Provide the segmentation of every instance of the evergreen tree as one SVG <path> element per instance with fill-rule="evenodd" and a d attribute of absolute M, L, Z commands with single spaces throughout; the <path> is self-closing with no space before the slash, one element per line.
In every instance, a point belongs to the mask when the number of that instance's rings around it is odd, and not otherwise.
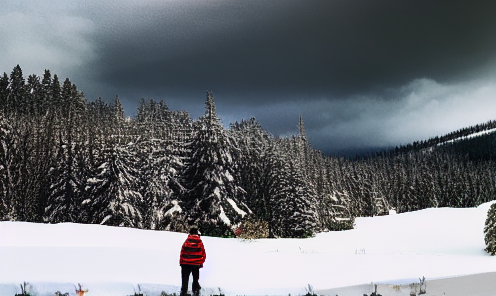
<path fill-rule="evenodd" d="M 214 101 L 212 93 L 208 91 L 205 105 L 206 109 L 205 115 L 199 119 L 195 128 L 196 134 L 189 147 L 190 153 L 183 176 L 185 186 L 188 190 L 183 200 L 186 208 L 190 214 L 190 224 L 197 224 L 204 234 L 220 236 L 232 234 L 232 227 L 241 221 L 242 217 L 250 211 L 243 202 L 244 190 L 237 185 L 236 175 L 234 171 L 232 152 L 235 147 L 234 139 L 222 126 L 216 114 Z"/>
<path fill-rule="evenodd" d="M 16 152 L 15 147 L 12 127 L 7 118 L 0 111 L 0 202 L 0 220 L 13 220 L 15 219 L 13 211 L 14 194 L 12 192 L 14 185 L 13 185 L 16 170 L 13 166 Z"/>
<path fill-rule="evenodd" d="M 269 238 L 290 236 L 288 232 L 290 228 L 287 217 L 291 214 L 287 206 L 290 188 L 289 165 L 284 156 L 282 150 L 281 140 L 273 140 L 263 157 L 262 166 L 261 184 L 263 207 L 261 213 L 262 220 L 268 223 Z"/>
<path fill-rule="evenodd" d="M 487 252 L 492 255 L 496 255 L 496 203 L 493 203 L 490 208 L 488 212 L 484 230 L 485 236 L 486 252 Z"/>
<path fill-rule="evenodd" d="M 144 201 L 142 211 L 144 218 L 144 227 L 150 229 L 163 229 L 168 225 L 165 225 L 167 211 L 177 203 L 176 196 L 174 189 L 178 188 L 177 174 L 182 168 L 182 164 L 181 160 L 167 149 L 167 141 L 159 139 L 143 140 L 136 144 L 139 152 L 140 162 L 140 172 L 139 177 L 141 186 L 140 186 Z"/>
<path fill-rule="evenodd" d="M 59 134 L 59 147 L 53 164 L 49 171 L 50 188 L 45 215 L 45 221 L 50 223 L 69 222 L 76 222 L 79 216 L 80 204 L 82 200 L 84 187 L 84 181 L 79 177 L 77 169 L 78 165 L 75 155 L 74 146 L 70 137 L 67 142 L 62 139 L 62 134 Z"/>
<path fill-rule="evenodd" d="M 40 93 L 41 99 L 41 109 L 40 113 L 42 114 L 46 114 L 48 110 L 51 98 L 52 92 L 52 79 L 51 74 L 49 70 L 45 69 L 43 77 L 41 81 L 41 95 Z"/>
<path fill-rule="evenodd" d="M 8 74 L 4 72 L 3 76 L 0 77 L 0 112 L 8 113 L 7 107 L 7 103 L 9 96 L 9 79 Z"/>
<path fill-rule="evenodd" d="M 139 183 L 137 167 L 138 163 L 135 148 L 132 142 L 127 145 L 122 145 L 116 144 L 104 151 L 104 161 L 97 169 L 94 176 L 88 179 L 86 185 L 86 189 L 89 193 L 89 197 L 82 202 L 85 211 L 89 213 L 90 223 L 95 223 L 116 226 L 143 228 L 143 216 L 141 211 L 143 202 L 143 198 L 137 187 Z"/>
<path fill-rule="evenodd" d="M 34 75 L 30 75 L 28 78 L 26 88 L 27 88 L 26 97 L 27 95 L 26 102 L 26 113 L 35 118 L 38 119 L 41 114 L 42 98 L 41 93 L 42 95 L 42 85 L 38 76 Z"/>
<path fill-rule="evenodd" d="M 56 119 L 62 124 L 58 127 L 58 148 L 56 160 L 52 165 L 49 173 L 51 180 L 51 186 L 46 209 L 46 219 L 50 222 L 76 222 L 80 220 L 81 212 L 79 208 L 85 196 L 84 185 L 88 176 L 83 151 L 83 146 L 85 142 L 86 129 L 84 129 L 83 122 L 86 104 L 82 96 L 78 91 L 75 85 L 72 84 L 68 78 L 64 82 L 60 97 L 60 117 Z"/>
<path fill-rule="evenodd" d="M 316 207 L 315 192 L 311 186 L 306 181 L 298 166 L 294 164 L 290 159 L 288 161 L 290 165 L 289 172 L 290 181 L 286 204 L 287 217 L 285 217 L 284 230 L 285 237 L 311 237 L 316 230 Z"/>
<path fill-rule="evenodd" d="M 256 216 L 260 217 L 264 216 L 264 178 L 264 156 L 268 150 L 272 136 L 262 128 L 260 124 L 253 118 L 247 121 L 237 122 L 231 125 L 230 129 L 235 137 L 238 147 L 234 154 L 234 161 L 238 175 L 239 185 L 246 190 L 246 200 L 248 206 Z"/>
<path fill-rule="evenodd" d="M 25 114 L 27 107 L 27 100 L 25 82 L 21 68 L 18 64 L 11 73 L 10 79 L 10 83 L 9 87 L 10 89 L 6 104 L 7 112 L 17 112 L 20 114 Z"/>
<path fill-rule="evenodd" d="M 62 108 L 61 95 L 61 88 L 59 80 L 57 75 L 55 74 L 51 83 L 51 89 L 49 93 L 48 102 L 48 109 L 51 114 L 50 115 L 53 119 L 59 122 L 62 113 L 61 108 Z"/>

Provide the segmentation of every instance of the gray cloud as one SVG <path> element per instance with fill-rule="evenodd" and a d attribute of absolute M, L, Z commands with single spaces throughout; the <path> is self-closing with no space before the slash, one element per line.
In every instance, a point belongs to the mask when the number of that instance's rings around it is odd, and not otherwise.
<path fill-rule="evenodd" d="M 219 114 L 226 125 L 232 121 L 255 117 L 274 135 L 294 134 L 299 114 L 303 115 L 313 146 L 328 152 L 354 148 L 383 147 L 423 139 L 468 125 L 494 119 L 491 97 L 494 93 L 494 74 L 496 67 L 496 1 L 347 1 L 343 0 L 323 1 L 260 1 L 191 0 L 101 1 L 91 0 L 38 2 L 33 0 L 7 1 L 0 12 L 0 70 L 8 72 L 19 63 L 26 74 L 41 74 L 45 67 L 62 77 L 69 77 L 92 100 L 100 96 L 110 102 L 117 93 L 122 100 L 128 115 L 134 115 L 139 98 L 163 99 L 172 109 L 187 110 L 195 117 L 203 113 L 204 90 L 213 90 Z"/>
<path fill-rule="evenodd" d="M 95 47 L 92 41 L 91 37 L 96 29 L 92 21 L 73 13 L 71 7 L 64 1 L 54 1 L 49 5 L 34 1 L 14 1 L 2 6 L 0 14 L 0 52 L 0 63 L 3 71 L 9 73 L 15 65 L 20 64 L 26 74 L 36 74 L 41 75 L 46 68 L 61 74 L 73 74 L 79 69 L 83 68 L 95 58 Z"/>
<path fill-rule="evenodd" d="M 442 84 L 430 79 L 417 79 L 396 89 L 390 89 L 388 93 L 395 98 L 372 96 L 359 96 L 343 100 L 322 100 L 306 104 L 297 104 L 287 107 L 290 111 L 288 117 L 292 123 L 286 122 L 285 126 L 292 129 L 279 131 L 283 134 L 298 131 L 295 127 L 299 113 L 303 116 L 310 140 L 315 147 L 327 152 L 350 151 L 356 151 L 382 147 L 393 147 L 446 134 L 458 129 L 495 119 L 496 111 L 496 84 L 493 79 L 478 80 L 455 84 Z M 263 114 L 261 121 L 272 127 L 268 129 L 278 129 L 269 114 Z"/>

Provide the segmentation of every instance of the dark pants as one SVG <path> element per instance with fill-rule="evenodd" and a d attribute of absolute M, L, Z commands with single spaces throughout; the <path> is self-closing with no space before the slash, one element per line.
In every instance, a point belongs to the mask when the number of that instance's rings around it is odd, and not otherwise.
<path fill-rule="evenodd" d="M 182 286 L 181 290 L 182 294 L 187 292 L 188 289 L 189 279 L 190 274 L 192 273 L 193 277 L 192 289 L 193 291 L 200 290 L 200 286 L 198 281 L 199 279 L 199 272 L 200 266 L 192 265 L 181 265 Z"/>

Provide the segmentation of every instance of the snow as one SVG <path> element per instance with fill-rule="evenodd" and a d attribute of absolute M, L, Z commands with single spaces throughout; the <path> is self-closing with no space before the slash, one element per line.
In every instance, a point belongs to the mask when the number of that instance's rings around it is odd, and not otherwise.
<path fill-rule="evenodd" d="M 230 226 L 231 224 L 231 223 L 229 219 L 225 213 L 221 205 L 220 208 L 220 212 L 219 217 L 226 225 Z"/>
<path fill-rule="evenodd" d="M 176 212 L 181 213 L 182 213 L 182 210 L 180 206 L 179 205 L 177 200 L 174 200 L 172 201 L 173 207 L 167 211 L 164 215 L 167 216 L 167 215 L 171 215 Z"/>
<path fill-rule="evenodd" d="M 461 140 L 468 139 L 481 136 L 484 135 L 490 134 L 496 132 L 496 128 L 492 128 L 494 129 L 491 129 L 475 133 L 471 134 L 467 136 L 463 136 L 456 139 L 450 140 L 439 144 L 439 145 L 437 146 L 442 145 L 449 143 L 452 143 Z"/>
<path fill-rule="evenodd" d="M 228 198 L 226 199 L 235 211 L 243 217 L 246 215 L 246 212 L 240 209 L 239 208 L 235 202 L 230 198 Z"/>
<path fill-rule="evenodd" d="M 214 190 L 213 194 L 219 199 L 221 198 L 220 189 L 219 187 L 216 187 Z"/>
<path fill-rule="evenodd" d="M 496 256 L 489 256 L 485 251 L 483 228 L 491 202 L 478 207 L 465 209 L 439 208 L 379 217 L 357 218 L 355 230 L 321 233 L 309 239 L 270 239 L 248 240 L 202 237 L 207 253 L 207 259 L 200 273 L 200 282 L 203 288 L 203 295 L 223 294 L 230 295 L 305 295 L 310 287 L 317 293 L 347 295 L 361 295 L 370 290 L 372 282 L 385 291 L 397 291 L 389 294 L 383 291 L 382 295 L 402 295 L 399 286 L 413 283 L 425 276 L 427 283 L 427 295 L 442 295 L 442 279 L 465 275 L 465 285 L 489 289 L 489 294 L 478 293 L 477 295 L 496 295 L 496 287 L 487 286 L 495 282 L 468 275 L 486 274 L 486 278 L 496 278 Z M 148 296 L 179 292 L 180 280 L 179 252 L 187 234 L 162 231 L 142 230 L 120 227 L 66 223 L 58 224 L 40 224 L 21 222 L 0 222 L 0 296 L 20 293 L 20 284 L 28 281 L 30 291 L 37 296 L 53 295 L 57 291 L 75 296 L 74 286 L 81 283 L 88 296 L 132 295 L 140 289 Z"/>
<path fill-rule="evenodd" d="M 103 180 L 95 178 L 89 178 L 88 180 L 87 178 L 87 183 L 92 184 L 94 184 L 102 182 Z"/>

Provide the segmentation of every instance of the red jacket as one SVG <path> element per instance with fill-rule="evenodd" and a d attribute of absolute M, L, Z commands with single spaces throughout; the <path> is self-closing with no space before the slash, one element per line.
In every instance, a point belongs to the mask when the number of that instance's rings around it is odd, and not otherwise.
<path fill-rule="evenodd" d="M 197 265 L 202 266 L 206 258 L 206 254 L 203 243 L 199 235 L 192 235 L 190 234 L 182 246 L 180 256 L 180 265 Z"/>

